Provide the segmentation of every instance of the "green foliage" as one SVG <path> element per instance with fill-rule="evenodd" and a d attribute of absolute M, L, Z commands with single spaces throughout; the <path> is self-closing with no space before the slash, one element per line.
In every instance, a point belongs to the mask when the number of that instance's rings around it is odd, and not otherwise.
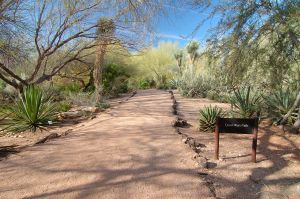
<path fill-rule="evenodd" d="M 105 66 L 103 76 L 103 84 L 104 94 L 107 96 L 116 96 L 120 93 L 124 93 L 128 92 L 128 90 L 127 81 L 130 76 L 124 67 L 116 64 L 109 64 Z"/>
<path fill-rule="evenodd" d="M 1 125 L 5 127 L 2 130 L 14 132 L 19 132 L 27 130 L 30 130 L 34 132 L 38 129 L 43 129 L 47 127 L 52 124 L 52 122 L 55 118 L 57 111 L 56 104 L 52 103 L 52 98 L 46 98 L 44 94 L 40 89 L 33 86 L 28 86 L 24 91 L 21 97 L 16 101 L 14 106 L 10 106 L 6 111 L 4 120 L 2 120 Z"/>
<path fill-rule="evenodd" d="M 0 79 L 0 90 L 4 89 L 6 84 L 5 83 L 4 81 Z"/>
<path fill-rule="evenodd" d="M 269 88 L 277 88 L 284 84 L 289 79 L 293 78 L 293 82 L 299 81 L 299 77 L 293 69 L 298 66 L 300 53 L 299 48 L 299 38 L 300 30 L 299 26 L 300 12 L 300 0 L 294 0 L 281 1 L 265 0 L 260 3 L 256 1 L 250 1 L 246 3 L 242 0 L 217 1 L 215 4 L 208 1 L 201 1 L 195 0 L 196 8 L 203 8 L 208 10 L 212 14 L 206 19 L 211 21 L 211 17 L 216 17 L 217 23 L 210 35 L 208 42 L 207 48 L 211 57 L 215 59 L 215 65 L 222 69 L 223 74 L 226 78 L 226 85 L 230 84 L 234 87 L 240 85 L 241 82 L 248 82 L 249 85 L 253 85 L 248 80 L 260 81 Z"/>
<path fill-rule="evenodd" d="M 142 86 L 141 83 L 137 83 L 139 88 L 146 88 L 146 87 L 150 88 L 155 87 L 160 89 L 164 89 L 169 87 L 168 83 L 173 77 L 174 73 L 178 72 L 178 68 L 176 59 L 175 59 L 174 55 L 178 50 L 178 46 L 176 43 L 164 42 L 159 44 L 157 48 L 153 48 L 145 49 L 142 53 L 137 56 L 132 57 L 132 64 L 138 69 L 136 73 L 133 77 L 138 80 L 146 80 L 155 81 L 154 86 L 152 82 L 147 82 L 151 84 L 145 85 L 146 83 Z"/>
<path fill-rule="evenodd" d="M 190 59 L 192 62 L 193 65 L 196 59 L 197 59 L 199 55 L 198 52 L 197 52 L 200 46 L 200 45 L 198 41 L 191 41 L 186 47 L 187 51 L 188 55 L 189 53 Z"/>
<path fill-rule="evenodd" d="M 256 113 L 260 112 L 261 98 L 261 96 L 256 93 L 251 92 L 251 90 L 250 86 L 245 89 L 244 88 L 240 89 L 234 91 L 234 95 L 231 96 L 231 104 L 233 111 L 233 113 L 237 114 L 240 117 L 246 118 L 253 117 L 255 114 Z"/>
<path fill-rule="evenodd" d="M 66 93 L 66 101 L 70 102 L 70 103 L 75 105 L 78 106 L 94 106 L 95 104 L 95 95 L 94 97 L 93 92 L 88 93 L 86 92 L 82 92 L 76 93 L 68 92 L 70 93 Z"/>
<path fill-rule="evenodd" d="M 297 94 L 296 90 L 292 90 L 288 88 L 286 89 L 281 88 L 280 90 L 277 90 L 271 93 L 267 96 L 264 96 L 265 106 L 266 111 L 269 117 L 276 121 L 280 121 L 283 117 L 289 110 L 292 106 L 296 98 Z M 293 124 L 297 118 L 298 110 L 297 108 L 292 114 L 288 121 L 289 124 Z"/>
<path fill-rule="evenodd" d="M 204 107 L 204 108 L 200 110 L 199 126 L 199 130 L 202 131 L 207 132 L 211 132 L 215 129 L 216 123 L 216 118 L 219 116 L 224 116 L 224 112 L 223 112 L 222 108 L 220 108 L 216 106 L 212 107 L 211 105 L 208 107 Z"/>
<path fill-rule="evenodd" d="M 102 102 L 102 103 L 95 105 L 98 107 L 102 109 L 106 109 L 110 108 L 110 104 L 107 102 Z"/>
<path fill-rule="evenodd" d="M 156 82 L 152 79 L 148 78 L 144 78 L 138 79 L 131 78 L 128 80 L 128 84 L 127 84 L 129 89 L 131 90 L 142 89 L 142 90 L 144 89 L 148 89 L 156 87 Z"/>
<path fill-rule="evenodd" d="M 69 92 L 77 93 L 80 92 L 81 88 L 82 89 L 80 85 L 76 83 L 71 83 L 73 84 L 66 84 L 60 87 L 61 92 L 62 91 Z"/>
<path fill-rule="evenodd" d="M 207 93 L 211 88 L 210 84 L 208 79 L 207 79 L 203 76 L 196 74 L 192 73 L 189 71 L 185 71 L 183 75 L 180 78 L 178 88 L 180 92 L 183 96 L 192 97 L 206 97 L 207 95 Z"/>
<path fill-rule="evenodd" d="M 216 88 L 209 90 L 207 93 L 207 98 L 209 98 L 209 99 L 224 103 L 230 103 L 230 91 L 225 89 L 223 90 L 222 90 L 218 88 Z"/>
<path fill-rule="evenodd" d="M 67 112 L 68 111 L 72 108 L 72 104 L 71 103 L 66 101 L 63 101 L 59 103 L 58 106 L 59 111 L 63 112 Z"/>
<path fill-rule="evenodd" d="M 136 86 L 140 89 L 147 89 L 151 88 L 151 84 L 152 84 L 151 80 L 147 79 L 141 79 L 139 80 L 138 81 L 138 86 Z"/>

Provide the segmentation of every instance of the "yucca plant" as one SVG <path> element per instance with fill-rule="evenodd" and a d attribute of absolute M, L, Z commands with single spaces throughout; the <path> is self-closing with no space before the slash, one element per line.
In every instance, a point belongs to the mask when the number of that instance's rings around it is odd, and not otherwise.
<path fill-rule="evenodd" d="M 296 98 L 297 94 L 294 90 L 290 90 L 288 87 L 287 89 L 283 89 L 277 90 L 269 95 L 264 97 L 265 104 L 265 108 L 268 115 L 271 118 L 277 122 L 281 120 L 283 117 L 289 110 L 292 106 Z M 290 124 L 294 123 L 298 115 L 298 110 L 300 109 L 295 109 L 288 121 L 289 125 Z"/>
<path fill-rule="evenodd" d="M 223 111 L 223 109 L 216 106 L 212 107 L 211 105 L 207 107 L 205 107 L 200 110 L 199 126 L 199 130 L 202 131 L 206 132 L 210 132 L 214 131 L 216 124 L 216 120 L 218 116 L 224 116 L 225 114 Z"/>
<path fill-rule="evenodd" d="M 15 105 L 10 107 L 5 110 L 5 117 L 1 123 L 1 126 L 3 126 L 2 130 L 12 132 L 19 132 L 27 130 L 34 132 L 38 129 L 43 129 L 48 126 L 52 124 L 56 114 L 57 110 L 56 105 L 52 101 L 51 97 L 46 97 L 40 89 L 36 87 L 32 86 L 28 86 L 24 91 L 24 92 L 15 103 Z"/>
<path fill-rule="evenodd" d="M 255 93 L 251 92 L 251 88 L 249 87 L 245 88 L 247 89 L 239 89 L 234 91 L 234 95 L 231 96 L 230 99 L 232 109 L 233 113 L 237 114 L 240 117 L 246 118 L 253 117 L 255 114 L 256 113 L 260 112 L 261 96 Z"/>

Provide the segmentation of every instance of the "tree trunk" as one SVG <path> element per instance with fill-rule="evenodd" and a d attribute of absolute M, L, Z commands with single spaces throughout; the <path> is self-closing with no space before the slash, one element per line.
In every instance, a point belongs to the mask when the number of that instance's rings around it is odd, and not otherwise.
<path fill-rule="evenodd" d="M 94 85 L 94 76 L 93 71 L 94 73 L 94 69 L 93 67 L 90 71 L 89 77 L 89 81 L 88 82 L 83 89 L 83 92 L 86 92 L 91 90 L 93 85 Z"/>
<path fill-rule="evenodd" d="M 298 129 L 300 128 L 300 106 L 299 108 L 298 115 L 296 120 L 293 126 L 293 128 Z"/>
<path fill-rule="evenodd" d="M 97 48 L 94 67 L 93 72 L 94 83 L 95 89 L 95 103 L 98 104 L 102 102 L 103 100 L 103 90 L 102 79 L 104 63 L 105 47 L 104 45 L 99 45 Z"/>
<path fill-rule="evenodd" d="M 291 115 L 292 113 L 297 107 L 300 103 L 300 90 L 293 105 L 287 113 L 283 118 L 280 123 L 283 124 L 286 122 Z M 299 116 L 298 117 L 299 119 Z"/>

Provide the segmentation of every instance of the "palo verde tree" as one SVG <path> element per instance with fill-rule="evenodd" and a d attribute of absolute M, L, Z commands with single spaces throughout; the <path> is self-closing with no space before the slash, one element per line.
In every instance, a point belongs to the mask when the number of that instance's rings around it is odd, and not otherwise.
<path fill-rule="evenodd" d="M 295 66 L 299 68 L 300 46 L 300 0 L 275 1 L 271 0 L 252 0 L 246 1 L 242 0 L 218 1 L 214 1 L 192 0 L 194 7 L 200 9 L 206 9 L 211 13 L 207 19 L 215 18 L 217 24 L 211 33 L 208 43 L 210 47 L 210 54 L 213 58 L 217 59 L 223 70 L 223 74 L 227 76 L 227 84 L 234 86 L 239 85 L 250 68 L 256 68 L 252 71 L 262 71 L 265 80 L 264 85 L 270 89 L 276 89 L 283 86 L 288 86 L 285 82 L 295 82 L 299 81 L 299 74 L 293 74 L 300 70 L 294 70 Z M 283 124 L 295 108 L 299 107 L 300 99 L 300 91 L 294 104 L 291 109 L 282 120 Z M 295 129 L 300 127 L 300 115 L 294 125 Z M 298 83 L 295 90 L 300 90 Z M 198 28 L 201 28 L 201 21 Z M 255 74 L 256 77 L 261 74 Z"/>

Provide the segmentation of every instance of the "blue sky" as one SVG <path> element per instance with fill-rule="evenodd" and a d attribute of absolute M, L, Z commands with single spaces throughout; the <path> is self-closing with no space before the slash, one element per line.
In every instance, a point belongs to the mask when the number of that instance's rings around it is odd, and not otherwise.
<path fill-rule="evenodd" d="M 203 24 L 199 30 L 193 35 L 192 34 L 196 27 L 207 14 L 205 13 L 201 13 L 198 11 L 193 9 L 181 7 L 176 8 L 172 7 L 169 12 L 167 17 L 163 18 L 163 19 L 158 21 L 156 25 L 156 34 L 158 38 L 158 41 L 167 41 L 178 42 L 181 47 L 185 46 L 191 39 L 199 40 L 202 45 L 203 45 L 207 37 L 209 32 L 209 28 L 210 28 L 215 24 L 215 20 L 211 20 Z"/>

